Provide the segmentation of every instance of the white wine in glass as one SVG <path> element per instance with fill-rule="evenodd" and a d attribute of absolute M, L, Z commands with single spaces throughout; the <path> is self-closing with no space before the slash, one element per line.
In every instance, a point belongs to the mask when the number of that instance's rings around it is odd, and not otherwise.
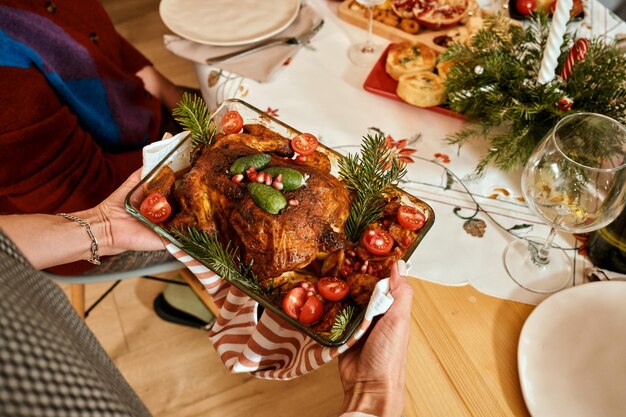
<path fill-rule="evenodd" d="M 371 67 L 378 58 L 382 52 L 382 45 L 375 44 L 372 39 L 373 11 L 374 6 L 384 3 L 386 0 L 357 0 L 357 2 L 366 7 L 368 14 L 368 27 L 366 40 L 363 42 L 351 45 L 348 51 L 348 55 L 351 61 L 356 65 L 362 67 Z"/>
<path fill-rule="evenodd" d="M 604 227 L 616 218 L 626 205 L 626 127 L 609 117 L 593 113 L 576 113 L 561 119 L 534 151 L 526 165 L 522 177 L 522 190 L 529 207 L 552 227 L 547 238 L 530 237 L 526 240 L 518 239 L 507 246 L 504 256 L 505 267 L 511 278 L 522 287 L 538 293 L 551 293 L 559 290 L 573 280 L 572 261 L 564 250 L 552 245 L 557 229 L 572 233 L 586 233 Z"/>

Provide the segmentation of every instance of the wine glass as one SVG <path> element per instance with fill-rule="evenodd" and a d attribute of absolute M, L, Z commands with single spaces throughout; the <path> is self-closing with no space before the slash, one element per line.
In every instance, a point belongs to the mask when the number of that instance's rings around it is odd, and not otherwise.
<path fill-rule="evenodd" d="M 557 229 L 572 233 L 585 233 L 604 227 L 616 218 L 626 205 L 626 128 L 618 122 L 606 116 L 593 113 L 576 113 L 561 119 L 534 151 L 524 169 L 522 176 L 522 190 L 529 207 L 552 227 L 547 238 L 533 237 L 518 239 L 507 246 L 504 255 L 504 264 L 509 275 L 519 285 L 529 290 L 540 293 L 551 293 L 562 289 L 572 278 L 572 263 L 565 250 L 552 244 Z"/>
<path fill-rule="evenodd" d="M 356 65 L 362 67 L 371 67 L 382 52 L 382 46 L 374 43 L 372 39 L 373 11 L 374 6 L 384 3 L 386 0 L 357 0 L 357 2 L 366 7 L 368 12 L 368 30 L 366 39 L 364 42 L 351 45 L 348 50 L 348 55 L 351 61 Z"/>

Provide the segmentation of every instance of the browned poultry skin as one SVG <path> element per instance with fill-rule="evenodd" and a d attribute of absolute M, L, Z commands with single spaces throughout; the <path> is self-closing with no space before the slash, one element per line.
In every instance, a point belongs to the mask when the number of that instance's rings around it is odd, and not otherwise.
<path fill-rule="evenodd" d="M 349 211 L 349 194 L 343 185 L 329 173 L 273 155 L 269 166 L 282 166 L 294 168 L 309 177 L 306 185 L 297 190 L 283 193 L 287 200 L 296 199 L 298 206 L 289 206 L 277 215 L 268 213 L 256 205 L 247 191 L 245 183 L 235 184 L 227 170 L 237 158 L 260 152 L 253 146 L 260 146 L 266 154 L 270 148 L 268 140 L 250 140 L 248 134 L 233 134 L 219 139 L 213 146 L 203 149 L 193 168 L 184 178 L 178 192 L 182 211 L 172 220 L 171 225 L 185 230 L 189 225 L 211 232 L 218 231 L 222 240 L 231 239 L 241 248 L 243 261 L 247 264 L 253 260 L 252 269 L 260 281 L 279 276 L 284 272 L 303 268 L 313 260 L 318 252 L 342 249 L 345 238 L 343 226 Z M 274 144 L 275 149 L 283 149 Z"/>
<path fill-rule="evenodd" d="M 249 124 L 243 126 L 243 133 L 227 135 L 223 136 L 221 135 L 217 137 L 214 147 L 222 147 L 231 143 L 245 144 L 250 147 L 255 149 L 260 152 L 267 153 L 273 153 L 285 157 L 291 157 L 295 154 L 290 145 L 290 140 L 262 125 L 258 124 Z"/>

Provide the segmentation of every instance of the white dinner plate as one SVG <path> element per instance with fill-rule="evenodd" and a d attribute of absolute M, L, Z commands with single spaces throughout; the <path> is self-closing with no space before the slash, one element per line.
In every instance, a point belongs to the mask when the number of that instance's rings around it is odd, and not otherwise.
<path fill-rule="evenodd" d="M 600 281 L 566 289 L 549 297 L 530 314 L 521 331 L 518 350 L 518 365 L 523 395 L 531 415 L 535 417 L 609 417 L 626 415 L 626 282 L 612 281 Z"/>
<path fill-rule="evenodd" d="M 220 46 L 230 46 L 251 43 L 268 38 L 287 28 L 297 17 L 300 7 L 300 0 L 161 0 L 159 10 L 161 18 L 165 24 L 171 31 L 184 38 L 205 44 Z"/>

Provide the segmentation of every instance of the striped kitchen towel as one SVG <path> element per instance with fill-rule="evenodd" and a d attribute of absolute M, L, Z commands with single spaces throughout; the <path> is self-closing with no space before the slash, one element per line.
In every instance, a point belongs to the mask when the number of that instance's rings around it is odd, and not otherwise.
<path fill-rule="evenodd" d="M 256 313 L 258 304 L 237 288 L 231 285 L 178 247 L 166 241 L 166 247 L 179 261 L 183 262 L 202 284 L 220 310 L 219 315 L 209 334 L 211 340 L 221 359 L 232 373 L 249 373 L 258 378 L 278 380 L 287 380 L 299 377 L 327 363 L 356 343 L 364 334 L 375 316 L 386 312 L 394 300 L 389 293 L 389 278 L 379 281 L 366 311 L 365 318 L 359 327 L 345 344 L 337 347 L 327 347 L 323 346 L 294 328 L 288 323 L 266 309 L 258 322 Z"/>

